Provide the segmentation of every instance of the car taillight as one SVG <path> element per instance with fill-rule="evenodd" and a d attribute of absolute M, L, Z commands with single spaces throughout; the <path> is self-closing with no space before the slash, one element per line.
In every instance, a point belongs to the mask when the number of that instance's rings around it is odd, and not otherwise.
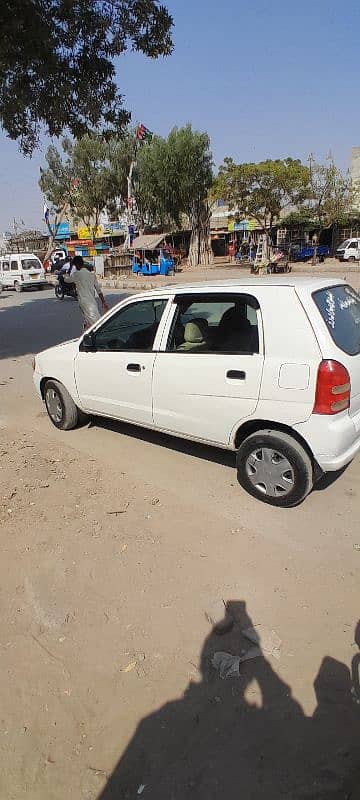
<path fill-rule="evenodd" d="M 313 413 L 327 415 L 333 415 L 345 410 L 350 407 L 350 398 L 351 390 L 350 377 L 348 371 L 341 363 L 330 359 L 321 362 L 318 370 L 315 401 Z"/>

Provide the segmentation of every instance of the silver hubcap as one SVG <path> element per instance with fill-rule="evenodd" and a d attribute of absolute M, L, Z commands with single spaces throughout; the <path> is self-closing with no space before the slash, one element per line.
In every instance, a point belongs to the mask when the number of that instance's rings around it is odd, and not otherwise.
<path fill-rule="evenodd" d="M 248 457 L 245 465 L 247 477 L 256 489 L 261 493 L 271 497 L 284 497 L 290 493 L 294 487 L 295 480 L 293 468 L 287 458 L 281 453 L 269 447 L 262 447 L 253 451 Z"/>
<path fill-rule="evenodd" d="M 46 404 L 49 415 L 53 421 L 59 423 L 62 421 L 63 413 L 62 406 L 59 395 L 53 388 L 49 388 L 46 392 Z"/>

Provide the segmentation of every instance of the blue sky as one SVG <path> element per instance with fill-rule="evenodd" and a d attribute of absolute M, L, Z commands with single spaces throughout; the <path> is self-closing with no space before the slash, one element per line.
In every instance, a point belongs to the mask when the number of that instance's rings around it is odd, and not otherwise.
<path fill-rule="evenodd" d="M 235 0 L 163 0 L 175 18 L 175 52 L 170 58 L 152 62 L 137 54 L 129 54 L 118 61 L 117 72 L 119 85 L 125 97 L 125 106 L 132 112 L 134 121 L 142 121 L 155 132 L 165 135 L 173 125 L 181 125 L 191 122 L 196 129 L 209 131 L 215 160 L 218 165 L 227 154 L 239 161 L 290 156 L 306 159 L 311 151 L 320 161 L 331 151 L 340 167 L 348 168 L 352 145 L 360 145 L 359 77 L 360 73 L 360 56 L 357 42 L 360 18 L 360 5 L 353 0 L 341 4 L 335 0 L 304 0 L 296 5 L 290 0 L 249 0 L 245 3 Z M 37 186 L 39 167 L 43 157 L 39 152 L 30 160 L 19 155 L 16 144 L 1 135 L 0 140 L 0 175 L 1 183 L 0 232 L 10 227 L 13 217 L 23 219 L 27 226 L 41 227 L 42 199 Z"/>

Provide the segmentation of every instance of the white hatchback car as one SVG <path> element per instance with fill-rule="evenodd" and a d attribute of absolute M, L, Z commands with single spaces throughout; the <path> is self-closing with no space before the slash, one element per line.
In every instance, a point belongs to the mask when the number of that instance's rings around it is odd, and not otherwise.
<path fill-rule="evenodd" d="M 279 276 L 168 287 L 127 298 L 112 309 L 78 340 L 64 343 L 40 353 L 34 361 L 34 379 L 36 388 L 54 425 L 63 430 L 74 428 L 84 415 L 98 415 L 126 421 L 175 435 L 236 451 L 238 480 L 242 487 L 259 499 L 277 506 L 291 507 L 302 501 L 322 472 L 339 470 L 352 460 L 360 448 L 360 297 L 343 281 Z"/>

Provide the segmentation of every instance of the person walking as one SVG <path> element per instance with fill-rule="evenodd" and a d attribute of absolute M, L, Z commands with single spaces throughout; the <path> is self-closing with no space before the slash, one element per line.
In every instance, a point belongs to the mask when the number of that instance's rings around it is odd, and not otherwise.
<path fill-rule="evenodd" d="M 70 275 L 65 275 L 63 280 L 67 283 L 74 283 L 76 287 L 79 305 L 84 321 L 84 331 L 96 322 L 101 316 L 95 296 L 95 290 L 97 293 L 101 303 L 103 313 L 109 309 L 97 280 L 95 273 L 88 270 L 81 256 L 75 256 L 73 260 L 73 265 L 77 270 Z"/>

